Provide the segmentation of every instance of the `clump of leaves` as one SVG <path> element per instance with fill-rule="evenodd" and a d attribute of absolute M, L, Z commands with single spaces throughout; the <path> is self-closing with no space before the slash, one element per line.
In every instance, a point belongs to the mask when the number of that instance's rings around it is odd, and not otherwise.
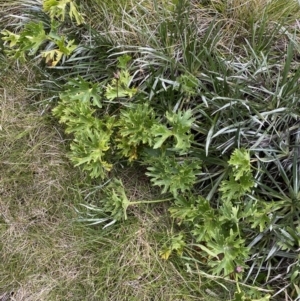
<path fill-rule="evenodd" d="M 180 234 L 173 235 L 170 237 L 168 241 L 164 244 L 159 252 L 159 256 L 160 255 L 162 259 L 168 260 L 173 251 L 176 251 L 179 256 L 182 256 L 184 248 L 186 244 L 185 241 L 184 236 L 182 233 L 178 233 Z"/>
<path fill-rule="evenodd" d="M 102 107 L 101 98 L 101 91 L 102 93 L 101 86 L 97 83 L 92 83 L 85 81 L 83 78 L 79 77 L 75 79 L 70 79 L 64 86 L 64 91 L 60 94 L 60 98 L 62 101 L 67 100 L 69 101 L 69 104 L 71 107 L 72 101 L 77 100 L 83 103 L 91 104 L 96 107 L 101 108 Z"/>
<path fill-rule="evenodd" d="M 41 51 L 41 56 L 44 57 L 47 65 L 53 67 L 57 65 L 64 58 L 70 56 L 77 47 L 74 39 L 70 39 L 66 36 L 59 32 L 65 19 L 65 15 L 68 7 L 69 7 L 69 15 L 71 20 L 75 20 L 77 25 L 84 23 L 83 15 L 79 12 L 75 2 L 71 0 L 43 0 L 43 11 L 49 15 L 51 21 L 50 24 L 50 29 L 49 33 L 46 33 L 43 21 L 31 21 L 25 24 L 23 29 L 17 34 L 7 30 L 1 30 L 2 39 L 9 47 L 4 50 L 9 57 L 25 62 L 27 60 L 27 56 L 35 56 L 40 49 Z M 43 52 L 42 48 L 43 45 L 46 45 Z"/>
<path fill-rule="evenodd" d="M 23 30 L 20 34 L 16 34 L 6 30 L 1 31 L 1 33 L 4 37 L 1 39 L 8 43 L 9 43 L 9 49 L 6 50 L 7 55 L 15 59 L 19 59 L 22 61 L 26 61 L 26 54 L 32 56 L 36 54 L 42 44 L 48 40 L 48 37 L 45 32 L 43 22 L 30 22 L 26 24 Z"/>
<path fill-rule="evenodd" d="M 201 162 L 196 160 L 184 160 L 180 157 L 176 157 L 175 155 L 169 155 L 163 154 L 158 157 L 153 158 L 149 157 L 146 161 L 146 164 L 148 164 L 146 175 L 150 177 L 153 184 L 157 186 L 163 187 L 162 193 L 171 192 L 175 198 L 180 192 L 184 192 L 190 190 L 196 182 L 196 177 L 199 173 L 201 168 Z"/>
<path fill-rule="evenodd" d="M 73 0 L 44 0 L 43 8 L 51 21 L 50 32 L 44 29 L 45 22 L 29 22 L 21 32 L 2 31 L 8 55 L 25 60 L 27 55 L 45 58 L 48 66 L 66 69 L 70 67 L 56 65 L 64 63 L 66 58 L 72 56 L 68 63 L 74 74 L 80 69 L 80 75 L 95 82 L 88 82 L 76 75 L 66 85 L 54 114 L 66 125 L 66 132 L 72 135 L 70 158 L 77 165 L 88 171 L 92 177 L 108 178 L 108 172 L 116 162 L 138 160 L 148 168 L 147 174 L 153 183 L 172 195 L 173 201 L 170 211 L 175 220 L 187 228 L 192 237 L 179 236 L 169 243 L 161 255 L 166 259 L 174 251 L 184 251 L 184 244 L 189 245 L 188 239 L 197 245 L 197 249 L 214 274 L 232 277 L 236 267 L 249 267 L 245 282 L 262 284 L 262 274 L 266 278 L 264 286 L 275 273 L 286 275 L 295 295 L 299 293 L 298 223 L 299 215 L 299 135 L 297 131 L 300 114 L 297 106 L 300 74 L 295 52 L 299 47 L 295 28 L 290 32 L 282 20 L 269 24 L 274 11 L 295 23 L 291 13 L 300 11 L 294 0 L 289 1 L 288 10 L 280 10 L 287 2 L 279 0 L 266 6 L 262 0 L 262 20 L 251 19 L 247 26 L 249 37 L 238 34 L 231 39 L 223 38 L 228 24 L 212 21 L 205 29 L 197 27 L 194 17 L 200 13 L 196 5 L 187 8 L 188 2 L 179 0 L 166 14 L 155 11 L 159 17 L 153 24 L 161 24 L 158 28 L 149 24 L 141 26 L 130 14 L 122 15 L 122 24 L 134 24 L 134 45 L 118 47 L 122 54 L 116 62 L 107 53 L 114 37 L 120 37 L 115 29 L 112 35 L 107 31 L 103 35 L 99 28 L 89 28 L 89 32 L 99 31 L 98 41 L 92 36 L 82 38 L 80 49 L 76 45 L 78 36 L 86 29 L 73 26 L 74 30 L 61 30 L 68 20 L 80 25 L 84 19 Z M 113 211 L 113 220 L 123 220 L 127 202 L 120 185 L 115 183 L 108 187 L 105 213 L 107 218 Z M 239 19 L 248 4 L 240 5 L 240 1 L 233 1 L 229 11 L 222 1 L 205 1 L 200 8 L 218 17 L 220 13 Z M 251 299 L 250 294 L 238 290 L 236 300 Z M 286 53 L 282 49 L 283 40 L 289 40 Z M 98 50 L 104 46 L 100 56 L 106 62 L 100 65 Z M 110 67 L 115 68 L 114 76 L 108 77 Z M 77 69 L 72 63 L 84 61 Z M 81 47 L 88 49 L 81 57 Z M 114 43 L 124 45 L 124 39 Z M 128 53 L 134 51 L 134 61 Z M 96 49 L 96 57 L 89 54 Z M 239 273 L 238 278 L 242 278 L 245 273 Z M 91 73 L 97 69 L 97 76 Z M 72 36 L 64 33 L 72 31 Z M 135 45 L 141 42 L 148 45 Z"/>
<path fill-rule="evenodd" d="M 60 37 L 59 39 L 55 40 L 55 43 L 58 48 L 42 52 L 42 57 L 44 57 L 47 65 L 53 67 L 57 65 L 62 59 L 65 55 L 67 57 L 71 55 L 73 51 L 78 47 L 75 43 L 74 45 L 75 40 L 73 40 L 67 41 L 65 37 Z"/>
<path fill-rule="evenodd" d="M 110 141 L 112 133 L 112 130 L 108 129 L 106 124 L 101 124 L 96 128 L 92 128 L 77 132 L 74 136 L 74 138 L 70 146 L 71 152 L 69 153 L 69 157 L 74 164 L 74 166 L 82 166 L 83 170 L 88 171 L 91 177 L 94 178 L 100 177 L 103 179 L 107 177 L 107 171 L 110 171 L 113 165 L 109 163 L 107 157 L 107 153 L 110 149 Z"/>
<path fill-rule="evenodd" d="M 213 273 L 217 275 L 229 275 L 234 272 L 236 266 L 240 266 L 244 267 L 249 255 L 249 248 L 246 247 L 246 241 L 241 232 L 239 224 L 244 219 L 243 209 L 240 208 L 239 204 L 234 205 L 234 201 L 238 200 L 246 194 L 250 188 L 254 186 L 254 182 L 252 178 L 249 152 L 243 149 L 236 149 L 228 162 L 232 169 L 229 176 L 232 182 L 224 179 L 221 184 L 222 197 L 223 203 L 219 208 L 213 208 L 209 202 L 203 198 L 199 197 L 189 196 L 186 198 L 178 195 L 174 204 L 170 209 L 171 215 L 182 223 L 187 224 L 196 240 L 195 246 L 201 250 L 202 254 L 208 258 L 208 264 L 211 268 Z M 240 180 L 247 176 L 248 181 Z M 247 184 L 250 180 L 251 185 Z"/>
<path fill-rule="evenodd" d="M 111 81 L 109 85 L 108 83 L 106 87 L 105 97 L 109 100 L 111 100 L 111 101 L 115 99 L 127 97 L 131 98 L 138 92 L 136 88 L 130 86 L 133 78 L 130 74 L 128 70 L 128 64 L 131 59 L 130 55 L 125 55 L 118 57 L 118 62 L 117 67 L 121 69 L 116 73 L 114 73 L 114 77 Z"/>
<path fill-rule="evenodd" d="M 142 145 L 149 146 L 153 146 L 153 142 L 154 138 L 153 134 L 152 129 L 154 125 L 158 124 L 154 110 L 146 102 L 145 104 L 132 105 L 127 108 L 120 111 L 120 116 L 117 126 L 118 124 L 119 129 L 118 133 L 120 136 L 117 146 L 122 156 L 128 157 L 130 161 L 137 159 L 138 155 L 138 147 Z"/>
<path fill-rule="evenodd" d="M 244 149 L 236 149 L 233 153 L 228 163 L 232 168 L 232 172 L 230 173 L 229 180 L 223 180 L 219 189 L 222 193 L 222 199 L 229 201 L 234 200 L 238 200 L 248 192 L 250 192 L 252 187 L 254 186 L 254 182 L 251 169 L 250 160 L 250 156 L 248 151 Z"/>
<path fill-rule="evenodd" d="M 107 86 L 106 89 L 105 97 L 110 100 L 113 100 L 117 98 L 129 97 L 130 98 L 134 96 L 137 92 L 137 88 L 131 88 L 130 86 L 132 79 L 132 78 L 127 70 L 121 70 L 121 71 L 115 74 L 115 76 Z"/>
<path fill-rule="evenodd" d="M 245 240 L 240 235 L 239 231 L 234 226 L 236 221 L 238 218 L 236 208 L 231 208 L 229 219 L 224 218 L 224 208 L 214 209 L 210 206 L 208 201 L 202 198 L 196 198 L 194 197 L 186 199 L 183 197 L 178 197 L 170 210 L 171 216 L 188 226 L 196 241 L 197 242 L 192 245 L 201 251 L 200 252 L 204 258 L 207 258 L 207 263 L 211 268 L 212 273 L 216 275 L 222 274 L 228 276 L 232 274 L 237 266 L 245 267 L 245 262 L 249 255 L 249 250 L 245 245 Z"/>
<path fill-rule="evenodd" d="M 106 172 L 111 170 L 112 164 L 107 161 L 109 156 L 111 137 L 114 131 L 115 121 L 114 117 L 107 117 L 102 120 L 94 116 L 96 110 L 92 107 L 91 100 L 91 94 L 77 93 L 70 89 L 61 94 L 61 101 L 53 110 L 53 114 L 59 118 L 60 123 L 64 123 L 66 126 L 66 132 L 74 134 L 74 138 L 70 146 L 71 151 L 69 154 L 71 161 L 77 166 L 82 166 L 84 170 L 89 171 L 91 177 L 97 177 L 106 178 Z M 97 100 L 93 101 L 98 104 Z"/>
<path fill-rule="evenodd" d="M 74 40 L 69 40 L 64 36 L 60 36 L 54 33 L 54 30 L 57 31 L 56 25 L 55 21 L 51 23 L 52 28 L 49 34 L 46 34 L 43 22 L 39 22 L 31 21 L 25 25 L 23 30 L 18 34 L 13 33 L 7 30 L 0 31 L 3 36 L 2 40 L 9 44 L 9 48 L 4 50 L 8 56 L 14 59 L 18 59 L 22 62 L 25 62 L 27 60 L 27 56 L 35 56 L 41 48 L 43 44 L 48 44 L 52 43 L 52 47 L 58 47 L 53 49 L 49 50 L 42 51 L 41 55 L 46 59 L 46 63 L 50 66 L 56 66 L 62 59 L 64 57 L 70 56 L 77 47 Z"/>
<path fill-rule="evenodd" d="M 79 12 L 78 8 L 75 2 L 71 0 L 44 0 L 43 3 L 43 10 L 47 13 L 48 13 L 52 20 L 57 19 L 63 22 L 65 21 L 65 17 L 67 10 L 67 6 L 69 6 L 69 15 L 71 20 L 75 19 L 77 25 L 84 23 L 84 19 L 83 14 Z"/>
<path fill-rule="evenodd" d="M 199 82 L 197 78 L 193 75 L 188 73 L 186 73 L 181 75 L 175 80 L 179 83 L 181 90 L 189 96 L 191 96 L 196 95 L 199 84 Z"/>
<path fill-rule="evenodd" d="M 191 145 L 192 140 L 193 136 L 190 133 L 192 124 L 195 119 L 191 116 L 193 115 L 191 110 L 175 113 L 166 112 L 166 118 L 170 126 L 169 128 L 167 125 L 161 124 L 154 125 L 152 128 L 153 135 L 155 136 L 155 141 L 154 148 L 160 148 L 168 139 L 172 137 L 175 141 L 175 145 L 173 146 L 174 150 L 178 151 L 183 154 L 188 151 Z"/>

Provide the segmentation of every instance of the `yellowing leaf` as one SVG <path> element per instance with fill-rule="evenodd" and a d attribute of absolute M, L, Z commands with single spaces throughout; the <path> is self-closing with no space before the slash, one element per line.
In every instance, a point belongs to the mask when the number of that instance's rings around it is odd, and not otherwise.
<path fill-rule="evenodd" d="M 169 260 L 168 259 L 172 252 L 173 251 L 169 249 L 165 249 L 165 250 L 159 252 L 160 257 L 165 260 Z"/>
<path fill-rule="evenodd" d="M 61 59 L 63 55 L 63 53 L 57 49 L 53 49 L 55 50 L 46 51 L 42 52 L 42 58 L 43 56 L 46 60 L 46 64 L 49 66 L 53 67 L 57 65 L 57 64 Z"/>
<path fill-rule="evenodd" d="M 84 23 L 84 19 L 82 15 L 78 10 L 76 4 L 71 0 L 44 0 L 43 5 L 43 7 L 44 11 L 49 13 L 51 19 L 57 18 L 58 19 L 62 21 L 64 21 L 67 8 L 67 4 L 69 4 L 69 15 L 72 21 L 75 18 L 77 25 Z"/>
<path fill-rule="evenodd" d="M 43 43 L 49 39 L 45 32 L 44 27 L 42 22 L 30 22 L 25 25 L 24 30 L 18 35 L 6 30 L 3 30 L 2 33 L 4 35 L 3 40 L 9 42 L 10 49 L 5 52 L 10 56 L 16 59 L 21 59 L 22 61 L 26 61 L 26 56 L 27 54 L 31 55 L 35 55 L 38 50 Z M 15 48 L 16 45 L 19 48 Z"/>
<path fill-rule="evenodd" d="M 11 48 L 15 46 L 19 41 L 20 37 L 20 35 L 15 34 L 7 30 L 3 30 L 2 29 L 1 34 L 5 36 L 1 39 L 8 42 L 9 42 L 9 47 Z"/>
<path fill-rule="evenodd" d="M 83 23 L 84 23 L 84 19 L 81 13 L 79 13 L 77 9 L 75 4 L 72 2 L 70 2 L 70 9 L 69 14 L 71 19 L 75 18 L 77 25 L 79 25 Z"/>
<path fill-rule="evenodd" d="M 27 47 L 30 51 L 30 54 L 35 54 L 43 42 L 44 43 L 46 39 L 47 41 L 47 36 L 45 32 L 44 27 L 42 22 L 37 23 L 33 22 L 29 22 L 25 27 L 24 31 L 22 32 L 22 36 L 23 36 L 30 42 Z"/>
<path fill-rule="evenodd" d="M 47 51 L 42 52 L 42 57 L 45 57 L 46 59 L 46 63 L 47 65 L 52 67 L 56 66 L 61 59 L 62 59 L 63 55 L 67 55 L 66 56 L 70 55 L 77 46 L 78 45 L 73 45 L 74 41 L 74 40 L 68 42 L 66 46 L 65 44 L 64 37 L 63 37 L 58 41 L 56 41 L 56 43 L 59 48 L 60 49 L 55 49 Z"/>
<path fill-rule="evenodd" d="M 113 100 L 120 97 L 132 97 L 137 93 L 137 89 L 135 88 L 129 88 L 132 78 L 127 70 L 122 70 L 122 71 L 118 73 L 118 78 L 114 78 L 111 82 L 111 84 L 107 84 L 106 91 L 105 95 L 107 99 L 112 100 Z"/>
<path fill-rule="evenodd" d="M 43 5 L 43 7 L 44 11 L 49 13 L 51 19 L 57 18 L 61 20 L 62 21 L 64 21 L 65 17 L 65 12 L 67 3 L 68 3 L 72 0 L 44 0 Z"/>
<path fill-rule="evenodd" d="M 185 243 L 183 234 L 179 234 L 171 237 L 170 241 L 166 244 L 164 246 L 160 252 L 159 251 L 159 255 L 162 257 L 160 258 L 167 260 L 173 251 L 176 251 L 179 256 L 181 256 L 183 252 L 184 246 L 185 248 Z"/>

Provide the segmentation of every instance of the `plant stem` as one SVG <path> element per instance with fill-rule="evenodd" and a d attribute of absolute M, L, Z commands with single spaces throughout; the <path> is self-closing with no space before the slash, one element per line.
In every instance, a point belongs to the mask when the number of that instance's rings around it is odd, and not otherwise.
<path fill-rule="evenodd" d="M 132 202 L 129 202 L 129 205 L 144 204 L 157 203 L 162 202 L 169 201 L 173 198 L 169 198 L 167 199 L 160 200 L 156 200 L 148 201 L 144 200 Z"/>

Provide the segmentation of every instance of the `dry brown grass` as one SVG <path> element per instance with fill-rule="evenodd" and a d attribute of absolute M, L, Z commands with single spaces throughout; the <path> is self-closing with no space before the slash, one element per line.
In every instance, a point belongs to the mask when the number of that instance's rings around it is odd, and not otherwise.
<path fill-rule="evenodd" d="M 0 202 L 1 222 L 0 226 L 1 246 L 1 272 L 0 291 L 14 291 L 14 300 L 49 300 L 49 294 L 62 283 L 72 283 L 78 275 L 78 260 L 81 250 L 76 248 L 80 236 L 76 237 L 72 232 L 71 218 L 73 210 L 69 210 L 74 198 L 68 191 L 76 177 L 80 182 L 80 174 L 71 169 L 64 153 L 65 149 L 63 139 L 53 125 L 45 117 L 41 116 L 39 110 L 30 106 L 32 94 L 25 90 L 28 80 L 24 81 L 23 74 L 15 70 L 5 75 L 2 82 L 1 96 L 0 169 Z M 26 70 L 27 76 L 32 76 Z M 66 226 L 71 228 L 66 232 Z"/>

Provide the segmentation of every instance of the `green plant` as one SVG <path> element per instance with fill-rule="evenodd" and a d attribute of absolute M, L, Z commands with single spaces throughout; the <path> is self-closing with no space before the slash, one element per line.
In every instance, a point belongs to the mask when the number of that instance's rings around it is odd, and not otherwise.
<path fill-rule="evenodd" d="M 124 186 L 121 180 L 115 178 L 109 182 L 108 185 L 103 188 L 103 194 L 100 202 L 102 207 L 99 206 L 82 204 L 80 204 L 89 210 L 88 217 L 82 216 L 79 220 L 84 222 L 88 222 L 92 225 L 103 223 L 111 221 L 103 227 L 105 228 L 119 221 L 127 220 L 127 210 L 129 206 L 133 206 L 141 204 L 146 204 L 159 203 L 171 200 L 168 198 L 160 200 L 146 200 L 130 201 L 127 197 Z"/>
<path fill-rule="evenodd" d="M 29 22 L 31 23 L 26 24 L 23 31 L 19 34 L 15 34 L 7 30 L 4 30 L 0 33 L 3 35 L 2 40 L 9 43 L 9 50 L 7 50 L 7 54 L 12 57 L 16 59 L 20 59 L 25 61 L 25 53 L 27 52 L 31 55 L 35 55 L 38 50 L 43 43 L 47 40 L 47 36 L 45 32 L 44 27 L 42 22 L 37 23 L 33 22 Z"/>
<path fill-rule="evenodd" d="M 71 20 L 74 19 L 76 20 L 76 24 L 79 25 L 85 22 L 82 14 L 78 11 L 78 8 L 76 4 L 73 0 L 44 0 L 43 3 L 43 8 L 45 12 L 49 14 L 50 18 L 53 20 L 57 18 L 58 19 L 62 22 L 65 21 L 66 8 L 68 4 L 69 6 L 69 15 Z"/>
<path fill-rule="evenodd" d="M 200 162 L 195 160 L 187 161 L 189 160 L 183 160 L 179 157 L 177 158 L 173 155 L 168 155 L 164 154 L 154 158 L 149 156 L 149 159 L 146 159 L 146 164 L 148 165 L 146 175 L 151 176 L 151 181 L 154 185 L 158 186 L 163 187 L 162 193 L 169 191 L 176 197 L 180 192 L 184 192 L 190 189 L 196 182 L 196 177 L 199 172 L 200 168 Z"/>
<path fill-rule="evenodd" d="M 230 176 L 232 181 L 223 180 L 220 190 L 223 192 L 222 196 L 223 204 L 217 209 L 213 209 L 207 200 L 200 198 L 191 197 L 185 198 L 178 198 L 170 209 L 171 215 L 182 222 L 187 223 L 191 228 L 191 232 L 195 237 L 197 244 L 193 245 L 199 248 L 211 258 L 208 263 L 214 274 L 220 274 L 229 275 L 234 272 L 236 266 L 245 266 L 245 262 L 249 254 L 249 250 L 245 245 L 245 239 L 241 230 L 240 224 L 244 216 L 242 210 L 239 205 L 234 205 L 233 201 L 245 195 L 248 185 L 242 181 L 238 182 L 245 172 L 247 175 L 250 171 L 250 158 L 248 154 L 245 150 L 235 150 L 229 162 L 234 167 Z M 233 196 L 230 187 L 232 184 L 234 188 L 237 185 L 241 186 L 241 194 Z M 228 189 L 222 189 L 225 185 L 229 185 Z"/>
<path fill-rule="evenodd" d="M 37 54 L 43 44 L 54 44 L 57 48 L 45 51 L 42 51 L 42 56 L 45 57 L 46 64 L 51 66 L 55 66 L 64 58 L 71 55 L 73 51 L 78 47 L 74 44 L 74 40 L 69 40 L 63 36 L 58 36 L 57 31 L 57 23 L 54 21 L 51 23 L 52 29 L 49 34 L 46 34 L 44 26 L 42 22 L 37 22 L 33 21 L 26 24 L 23 30 L 18 34 L 13 33 L 8 30 L 2 30 L 1 33 L 3 35 L 2 39 L 5 43 L 9 43 L 9 49 L 6 50 L 7 55 L 15 59 L 18 59 L 24 62 L 27 60 L 26 55 L 33 56 Z"/>
<path fill-rule="evenodd" d="M 137 93 L 137 89 L 135 88 L 130 87 L 130 85 L 132 81 L 132 76 L 130 76 L 129 72 L 127 69 L 127 64 L 131 59 L 132 58 L 128 55 L 125 55 L 118 57 L 118 62 L 117 67 L 121 69 L 121 70 L 116 73 L 114 73 L 114 78 L 112 79 L 110 84 L 107 84 L 106 89 L 105 97 L 109 100 L 112 100 L 120 98 L 127 97 L 131 98 Z"/>
<path fill-rule="evenodd" d="M 160 148 L 168 138 L 172 137 L 176 138 L 175 139 L 176 143 L 173 148 L 180 153 L 183 154 L 190 148 L 193 135 L 189 134 L 194 118 L 192 118 L 192 110 L 187 110 L 189 111 L 174 113 L 166 113 L 166 117 L 171 127 L 170 129 L 164 125 L 154 125 L 151 129 L 155 138 L 154 149 Z"/>
<path fill-rule="evenodd" d="M 154 142 L 154 135 L 152 130 L 153 126 L 158 124 L 155 115 L 155 111 L 146 103 L 144 104 L 139 104 L 136 106 L 130 106 L 127 108 L 120 111 L 120 118 L 118 124 L 119 129 L 118 133 L 121 138 L 117 139 L 118 143 L 117 146 L 120 152 L 121 156 L 128 157 L 130 161 L 134 160 L 138 158 L 138 148 L 143 145 L 152 147 Z"/>
<path fill-rule="evenodd" d="M 124 300 L 124 295 L 134 300 L 174 300 L 174 293 L 180 299 L 190 295 L 205 296 L 205 288 L 210 287 L 210 283 L 203 283 L 200 288 L 197 278 L 186 280 L 190 276 L 175 257 L 172 264 L 161 262 L 157 251 L 168 234 L 170 221 L 167 213 L 157 215 L 152 207 L 144 206 L 143 210 L 132 205 L 128 209 L 128 220 L 102 230 L 97 225 L 88 227 L 77 221 L 79 216 L 88 217 L 87 212 L 75 213 L 74 208 L 86 211 L 80 204 L 100 204 L 99 181 L 91 181 L 85 173 L 73 168 L 65 156 L 70 143 L 63 136 L 62 130 L 48 114 L 43 113 L 44 107 L 32 106 L 32 92 L 26 89 L 30 81 L 37 80 L 35 70 L 19 66 L 20 69 L 7 68 L 5 73 L 1 73 L 1 94 L 0 169 L 1 173 L 0 188 L 0 225 L 1 249 L 0 276 L 1 298 L 12 298 L 18 300 L 31 299 L 47 301 L 82 300 Z M 157 196 L 148 189 L 148 181 L 141 185 L 140 179 L 143 175 L 137 166 L 136 170 L 124 169 L 118 174 L 126 184 L 126 196 L 132 201 L 134 190 L 138 190 L 145 200 L 154 200 Z M 127 179 L 129 172 L 132 185 Z M 100 212 L 98 216 L 109 217 Z M 6 61 L 2 60 L 0 64 L 5 66 Z M 105 222 L 106 226 L 112 219 Z"/>
<path fill-rule="evenodd" d="M 185 246 L 185 242 L 183 234 L 179 234 L 171 237 L 169 241 L 163 245 L 159 253 L 159 254 L 163 260 L 164 259 L 167 260 L 173 251 L 176 251 L 179 256 L 181 256 L 183 252 L 183 250 Z"/>
<path fill-rule="evenodd" d="M 298 103 L 300 70 L 297 55 L 299 48 L 299 28 L 295 25 L 300 12 L 298 4 L 294 1 L 230 1 L 225 3 L 215 0 L 198 3 L 186 1 L 144 1 L 140 3 L 121 1 L 118 5 L 107 1 L 94 1 L 95 6 L 91 8 L 88 1 L 81 1 L 80 6 L 75 6 L 78 18 L 70 1 L 44 1 L 44 7 L 36 11 L 34 20 L 28 23 L 23 30 L 7 28 L 3 32 L 5 53 L 25 58 L 31 54 L 37 64 L 41 54 L 52 68 L 44 69 L 42 87 L 55 86 L 60 90 L 60 100 L 53 113 L 66 125 L 66 132 L 71 135 L 71 150 L 69 155 L 73 162 L 89 172 L 92 177 L 111 178 L 116 167 L 134 162 L 145 166 L 151 183 L 162 188 L 162 192 L 173 198 L 169 212 L 180 225 L 181 236 L 173 233 L 174 243 L 165 244 L 164 258 L 174 250 L 186 253 L 208 266 L 213 277 L 231 277 L 249 286 L 244 290 L 237 290 L 236 299 L 267 298 L 251 292 L 251 287 L 270 286 L 274 297 L 289 294 L 295 299 L 299 293 L 298 271 L 299 267 L 298 249 L 299 215 L 298 155 L 299 141 L 298 128 L 300 115 Z M 108 206 L 102 216 L 107 224 L 115 218 L 109 216 L 113 211 L 121 222 L 125 215 L 126 199 L 118 189 L 114 188 L 102 206 Z M 235 273 L 235 268 L 244 267 L 244 273 Z M 278 290 L 278 274 L 283 276 Z M 83 15 L 86 22 L 78 26 Z M 102 17 L 95 19 L 94 10 Z M 29 39 L 22 33 L 28 31 Z"/>
<path fill-rule="evenodd" d="M 230 167 L 232 165 L 232 172 L 229 177 L 229 180 L 223 180 L 219 189 L 222 193 L 222 198 L 224 202 L 228 201 L 229 202 L 233 200 L 238 200 L 248 192 L 251 192 L 251 188 L 253 188 L 254 184 L 253 175 L 252 177 L 250 162 L 250 156 L 248 151 L 242 149 L 240 150 L 236 149 L 228 162 Z"/>
<path fill-rule="evenodd" d="M 96 106 L 101 106 L 98 95 L 92 93 L 93 89 L 98 89 L 95 86 L 89 90 L 88 84 L 80 79 L 80 83 L 79 89 L 76 87 L 77 83 L 75 83 L 75 88 L 67 88 L 65 92 L 60 95 L 61 100 L 58 106 L 53 110 L 53 114 L 59 118 L 61 123 L 66 124 L 66 133 L 74 133 L 74 139 L 70 146 L 71 150 L 69 156 L 73 163 L 77 166 L 83 165 L 83 169 L 90 172 L 91 177 L 100 177 L 104 178 L 106 175 L 106 171 L 108 171 L 112 168 L 112 164 L 107 161 L 107 151 L 110 149 L 111 137 L 114 131 L 115 118 L 109 117 L 102 121 L 94 116 L 95 110 L 91 102 L 92 99 Z M 69 85 L 74 84 L 74 80 L 71 84 L 69 81 Z"/>

